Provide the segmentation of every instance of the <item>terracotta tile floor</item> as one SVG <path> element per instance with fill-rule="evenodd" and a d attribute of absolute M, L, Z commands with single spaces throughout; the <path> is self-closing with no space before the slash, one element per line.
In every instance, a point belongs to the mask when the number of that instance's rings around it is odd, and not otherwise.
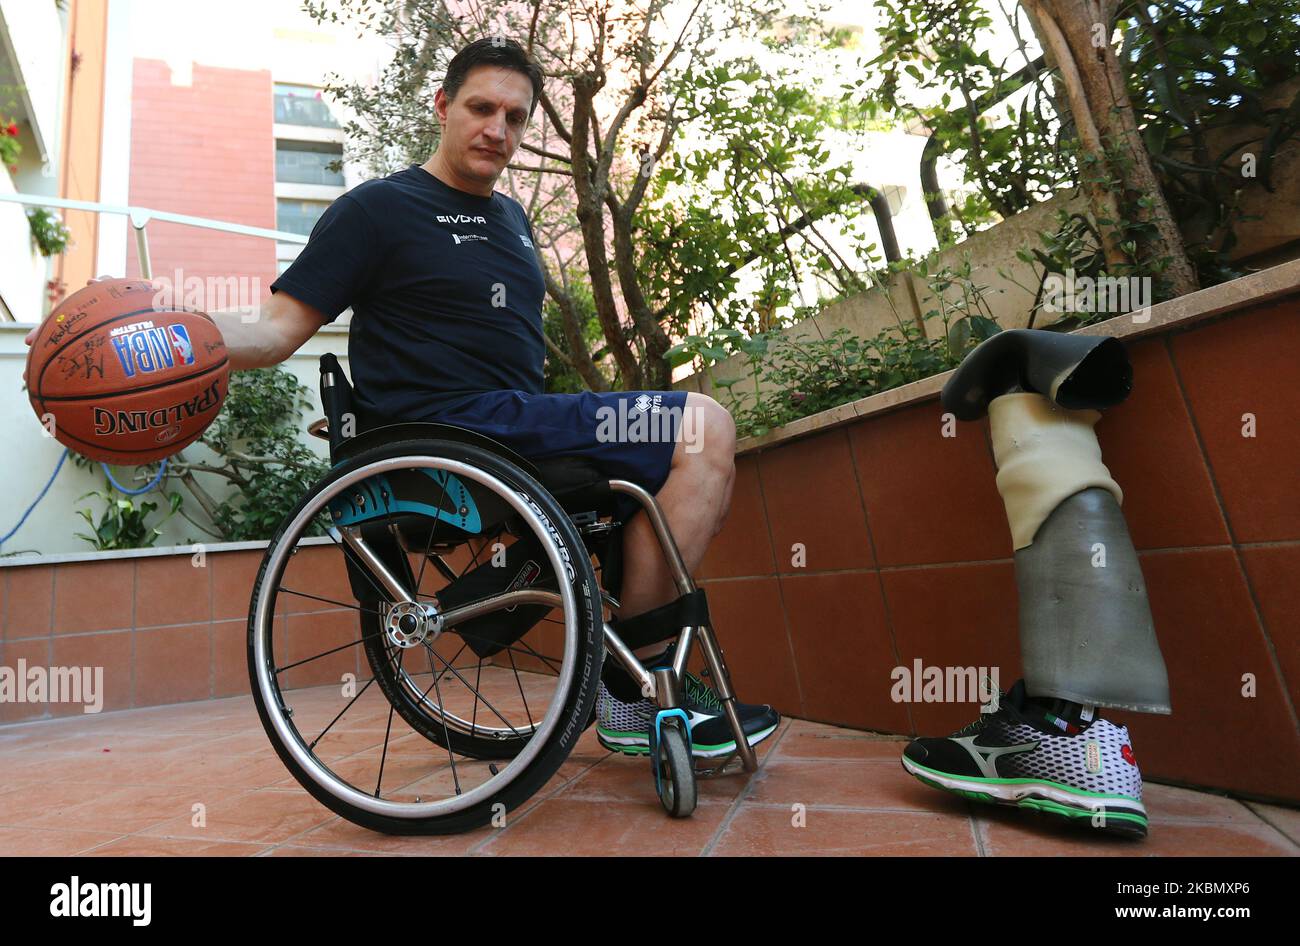
<path fill-rule="evenodd" d="M 611 854 L 1062 855 L 1300 855 L 1300 811 L 1150 783 L 1145 788 L 1153 828 L 1147 841 L 1135 843 L 1102 838 L 1025 813 L 981 806 L 927 788 L 904 774 L 898 763 L 902 740 L 793 719 L 763 745 L 760 770 L 750 779 L 736 775 L 700 782 L 700 805 L 690 820 L 670 822 L 658 807 L 645 761 L 604 753 L 589 730 L 555 778 L 524 807 L 510 814 L 507 825 L 453 837 L 397 838 L 359 829 L 322 808 L 289 778 L 262 731 L 249 696 L 0 727 L 0 855 L 244 855 Z M 372 713 L 340 738 L 338 753 L 359 759 L 377 715 Z M 195 805 L 203 805 L 206 825 L 195 827 Z"/>

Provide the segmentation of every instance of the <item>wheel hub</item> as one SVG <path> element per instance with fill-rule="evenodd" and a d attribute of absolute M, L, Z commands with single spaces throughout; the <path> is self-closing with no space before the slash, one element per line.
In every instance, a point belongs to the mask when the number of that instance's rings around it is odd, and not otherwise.
<path fill-rule="evenodd" d="M 419 646 L 425 642 L 433 643 L 441 633 L 443 621 L 442 616 L 433 605 L 419 602 L 401 602 L 392 606 L 385 621 L 387 637 L 394 646 L 405 649 Z"/>

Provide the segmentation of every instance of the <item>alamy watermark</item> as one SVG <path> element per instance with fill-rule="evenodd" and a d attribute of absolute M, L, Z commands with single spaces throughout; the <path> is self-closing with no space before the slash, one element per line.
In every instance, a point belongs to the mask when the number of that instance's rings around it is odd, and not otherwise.
<path fill-rule="evenodd" d="M 981 713 L 997 712 L 1000 693 L 1000 673 L 998 667 L 948 666 L 925 666 L 920 658 L 915 658 L 911 667 L 897 666 L 891 672 L 891 700 L 895 702 L 954 703 L 981 703 Z"/>
<path fill-rule="evenodd" d="M 151 280 L 156 290 L 152 305 L 159 309 L 194 309 L 205 313 L 218 312 L 239 312 L 243 322 L 254 322 L 257 317 L 257 306 L 262 294 L 261 280 L 257 277 L 235 276 L 187 276 L 178 267 L 171 276 L 154 276 Z"/>
<path fill-rule="evenodd" d="M 151 902 L 152 884 L 147 882 L 98 883 L 81 881 L 79 875 L 73 875 L 68 883 L 56 883 L 51 886 L 50 915 L 54 917 L 119 917 L 130 918 L 134 926 L 149 926 L 151 921 Z"/>
<path fill-rule="evenodd" d="M 1047 275 L 1043 284 L 1043 309 L 1050 312 L 1062 313 L 1091 314 L 1095 313 L 1118 314 L 1133 313 L 1133 321 L 1141 323 L 1150 320 L 1149 310 L 1153 300 L 1152 278 L 1148 277 L 1076 276 L 1074 268 L 1068 268 L 1064 274 L 1052 273 Z"/>
<path fill-rule="evenodd" d="M 617 401 L 617 407 L 605 405 L 596 410 L 597 423 L 596 440 L 602 443 L 657 443 L 682 441 L 688 454 L 703 450 L 701 413 L 698 409 L 664 404 L 664 393 L 646 392 L 632 398 L 622 398 Z"/>
<path fill-rule="evenodd" d="M 16 667 L 0 666 L 0 703 L 83 703 L 83 713 L 94 714 L 101 712 L 103 705 L 103 667 L 29 666 L 24 658 L 19 658 Z"/>

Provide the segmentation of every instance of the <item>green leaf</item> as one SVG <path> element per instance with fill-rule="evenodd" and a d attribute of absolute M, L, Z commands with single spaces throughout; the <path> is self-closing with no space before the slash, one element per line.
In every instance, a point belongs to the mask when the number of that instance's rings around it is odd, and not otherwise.
<path fill-rule="evenodd" d="M 673 368 L 674 368 L 691 361 L 694 357 L 694 352 L 688 348 L 687 343 L 680 343 L 669 348 L 664 354 L 665 358 Z"/>

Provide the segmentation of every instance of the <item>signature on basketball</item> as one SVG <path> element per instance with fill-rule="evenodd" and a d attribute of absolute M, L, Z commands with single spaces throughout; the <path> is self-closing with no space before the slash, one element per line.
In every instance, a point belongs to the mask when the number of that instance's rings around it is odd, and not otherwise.
<path fill-rule="evenodd" d="M 61 315 L 56 318 L 58 325 L 46 340 L 46 347 L 60 342 L 87 313 L 83 310 L 71 314 Z"/>
<path fill-rule="evenodd" d="M 71 378 L 80 371 L 85 379 L 89 380 L 95 372 L 100 378 L 104 377 L 102 344 L 104 340 L 101 335 L 92 335 L 81 340 L 82 344 L 80 351 L 75 351 L 70 354 L 62 354 L 56 359 L 65 380 Z"/>

